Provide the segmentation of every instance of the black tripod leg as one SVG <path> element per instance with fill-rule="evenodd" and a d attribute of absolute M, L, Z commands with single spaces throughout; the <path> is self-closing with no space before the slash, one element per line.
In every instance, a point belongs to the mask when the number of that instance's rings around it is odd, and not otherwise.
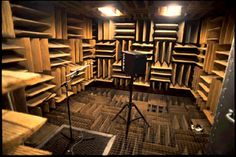
<path fill-rule="evenodd" d="M 149 128 L 150 126 L 146 120 L 145 118 L 137 107 L 136 105 L 133 105 L 136 109 L 142 118 L 148 126 Z"/>
<path fill-rule="evenodd" d="M 116 115 L 112 120 L 113 122 L 117 117 L 125 108 L 128 104 L 127 104 L 122 107 L 122 108 Z"/>

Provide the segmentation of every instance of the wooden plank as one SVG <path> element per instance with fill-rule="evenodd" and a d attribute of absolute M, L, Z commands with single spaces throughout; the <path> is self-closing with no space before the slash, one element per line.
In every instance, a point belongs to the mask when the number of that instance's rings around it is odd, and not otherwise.
<path fill-rule="evenodd" d="M 61 23 L 62 27 L 61 25 L 62 33 L 62 39 L 68 39 L 67 28 L 68 30 L 67 25 L 67 13 L 65 9 L 62 9 L 61 16 L 61 20 L 62 22 Z"/>
<path fill-rule="evenodd" d="M 103 78 L 106 78 L 107 76 L 107 60 L 105 59 L 102 60 L 102 66 L 103 64 L 102 68 L 103 74 Z"/>
<path fill-rule="evenodd" d="M 76 52 L 79 52 L 77 51 L 76 50 L 76 39 L 69 39 L 69 45 L 71 49 L 70 50 L 70 54 L 72 63 L 74 63 L 75 64 L 77 59 L 78 63 L 79 61 L 78 62 L 79 58 L 76 58 Z"/>
<path fill-rule="evenodd" d="M 103 40 L 109 40 L 109 25 L 108 20 L 104 20 L 106 21 L 103 21 Z"/>
<path fill-rule="evenodd" d="M 189 86 L 189 82 L 191 70 L 191 65 L 189 65 L 185 68 L 187 68 L 187 71 L 185 77 L 185 83 L 184 81 L 185 86 L 189 87 L 187 86 Z"/>
<path fill-rule="evenodd" d="M 56 7 L 55 12 L 55 25 L 56 35 L 56 39 L 62 39 L 62 16 L 61 18 L 62 14 L 62 10 L 61 9 Z"/>
<path fill-rule="evenodd" d="M 179 71 L 177 80 L 179 85 L 181 86 L 183 82 L 182 81 L 184 69 L 184 64 L 180 64 L 178 68 L 181 69 Z"/>
<path fill-rule="evenodd" d="M 52 94 L 52 96 L 50 92 L 46 92 L 38 96 L 34 97 L 33 98 L 28 100 L 27 102 L 27 106 L 30 107 L 35 107 L 40 104 L 44 102 L 43 101 L 47 99 L 48 98 L 48 99 L 52 98 L 56 96 L 56 94 Z M 47 97 L 50 95 L 51 95 L 49 98 Z"/>
<path fill-rule="evenodd" d="M 51 33 L 43 32 L 38 32 L 34 31 L 24 30 L 15 29 L 15 33 L 16 37 L 30 37 L 34 38 L 38 37 L 43 38 L 50 38 L 52 37 Z"/>
<path fill-rule="evenodd" d="M 128 51 L 131 51 L 132 41 L 130 39 L 128 42 Z"/>
<path fill-rule="evenodd" d="M 15 110 L 19 112 L 28 113 L 28 110 L 26 104 L 25 89 L 23 88 L 19 88 L 15 90 L 10 93 L 12 104 Z"/>
<path fill-rule="evenodd" d="M 171 62 L 172 50 L 172 42 L 169 42 L 167 53 L 168 53 L 167 57 L 167 61 L 165 61 L 169 64 Z"/>
<path fill-rule="evenodd" d="M 143 28 L 142 41 L 145 42 L 146 40 L 146 28 L 147 30 L 146 25 L 146 21 L 144 21 L 143 24 Z"/>
<path fill-rule="evenodd" d="M 78 51 L 76 49 L 76 52 L 80 51 L 78 52 L 80 53 L 75 53 L 78 54 L 79 54 L 79 62 L 83 62 L 83 53 L 82 40 L 78 40 L 78 44 L 79 48 L 78 46 Z"/>
<path fill-rule="evenodd" d="M 15 38 L 15 35 L 13 22 L 12 13 L 10 3 L 9 1 L 2 1 L 2 37 L 5 38 Z"/>
<path fill-rule="evenodd" d="M 43 68 L 42 59 L 41 61 L 42 57 L 42 54 L 40 46 L 40 42 L 38 38 L 32 38 L 30 42 L 31 42 L 31 50 L 33 58 L 33 59 L 34 72 L 43 72 Z"/>
<path fill-rule="evenodd" d="M 48 71 L 52 70 L 51 69 L 50 59 L 49 55 L 48 40 L 49 39 L 40 39 L 41 56 L 42 58 L 42 66 L 43 70 Z"/>
<path fill-rule="evenodd" d="M 161 64 L 165 61 L 164 60 L 166 49 L 166 42 L 162 42 L 162 47 L 161 56 L 160 60 Z"/>
<path fill-rule="evenodd" d="M 149 42 L 153 42 L 153 38 L 154 28 L 154 22 L 152 21 L 150 21 L 150 31 L 149 38 Z"/>
<path fill-rule="evenodd" d="M 139 41 L 139 21 L 137 19 L 136 23 L 136 27 L 135 31 L 136 33 L 135 37 L 135 41 Z"/>
<path fill-rule="evenodd" d="M 2 112 L 2 140 L 3 147 L 2 145 L 3 150 L 3 154 L 7 154 L 10 152 L 17 146 L 24 142 L 25 138 L 26 139 L 39 129 L 46 121 L 48 119 L 40 117 L 27 114 L 23 113 L 6 110 L 3 109 Z"/>
<path fill-rule="evenodd" d="M 154 56 L 155 56 L 154 62 L 157 62 L 159 57 L 159 41 L 157 41 L 156 44 L 155 48 L 155 52 Z"/>
<path fill-rule="evenodd" d="M 65 82 L 66 82 L 66 75 L 65 77 L 66 73 L 66 69 L 63 65 L 61 68 L 61 84 Z M 63 93 L 66 92 L 66 87 L 63 87 L 61 88 Z"/>
<path fill-rule="evenodd" d="M 52 155 L 52 152 L 47 151 L 31 147 L 22 145 L 21 145 L 17 147 L 13 150 L 6 155 Z"/>
<path fill-rule="evenodd" d="M 109 80 L 112 76 L 112 60 L 110 58 L 108 61 L 108 78 Z"/>
<path fill-rule="evenodd" d="M 102 74 L 102 59 L 98 58 L 97 65 L 98 63 L 97 68 L 98 66 L 98 73 L 97 71 L 98 76 L 97 76 L 99 79 Z"/>
<path fill-rule="evenodd" d="M 146 66 L 145 75 L 145 81 L 146 83 L 149 79 L 150 69 L 150 63 L 146 62 Z"/>
<path fill-rule="evenodd" d="M 102 24 L 103 24 L 101 20 L 98 20 L 98 40 L 103 40 L 103 28 Z"/>
<path fill-rule="evenodd" d="M 35 87 L 30 88 L 25 91 L 25 95 L 28 97 L 31 97 L 43 92 L 53 88 L 57 85 L 54 85 L 45 83 L 41 84 L 40 84 Z"/>

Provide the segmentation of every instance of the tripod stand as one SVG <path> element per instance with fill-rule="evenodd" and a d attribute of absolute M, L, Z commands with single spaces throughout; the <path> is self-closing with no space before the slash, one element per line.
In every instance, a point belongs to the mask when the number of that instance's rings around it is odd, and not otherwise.
<path fill-rule="evenodd" d="M 141 118 L 145 121 L 144 122 L 148 125 L 149 128 L 150 126 L 140 111 L 137 106 L 133 103 L 132 102 L 132 90 L 134 77 L 135 76 L 131 75 L 131 80 L 129 85 L 130 91 L 129 103 L 123 106 L 122 108 L 116 115 L 112 120 L 113 121 L 119 116 L 125 121 L 126 121 L 126 128 L 125 139 L 127 139 L 129 128 L 129 127 L 131 123 L 132 122 Z M 141 117 L 136 118 L 131 120 L 131 112 L 133 106 L 138 112 L 140 116 Z M 128 115 L 127 120 L 121 116 L 119 114 L 127 107 L 128 107 Z"/>
<path fill-rule="evenodd" d="M 95 138 L 93 137 L 83 138 L 83 136 L 81 136 L 77 138 L 73 138 L 72 130 L 71 119 L 70 108 L 69 101 L 69 97 L 68 90 L 69 92 L 68 85 L 70 81 L 71 83 L 71 81 L 74 77 L 78 75 L 79 72 L 77 71 L 71 73 L 66 76 L 71 76 L 69 80 L 67 82 L 67 77 L 66 78 L 66 82 L 62 83 L 55 91 L 56 91 L 63 87 L 64 85 L 66 89 L 66 95 L 67 111 L 69 123 L 69 129 L 70 133 L 69 136 L 68 136 L 61 132 L 61 133 L 65 138 L 69 140 L 69 142 L 66 147 L 66 148 L 63 153 L 64 155 L 67 150 L 68 153 L 72 153 L 73 156 L 73 153 L 71 149 L 69 149 L 72 145 L 72 147 L 76 144 L 86 140 L 90 140 Z M 47 101 L 53 93 L 47 97 L 44 101 Z"/>

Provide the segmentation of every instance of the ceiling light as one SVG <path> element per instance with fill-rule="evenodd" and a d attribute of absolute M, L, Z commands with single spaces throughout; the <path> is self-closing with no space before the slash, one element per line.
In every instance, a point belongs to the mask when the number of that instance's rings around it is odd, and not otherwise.
<path fill-rule="evenodd" d="M 176 5 L 172 5 L 168 6 L 163 6 L 159 8 L 158 9 L 158 14 L 164 16 L 170 16 L 168 17 L 175 16 L 180 16 L 181 14 L 181 10 L 182 6 Z"/>
<path fill-rule="evenodd" d="M 109 16 L 107 17 L 116 16 L 121 16 L 122 14 L 118 9 L 108 6 L 104 7 L 99 7 L 98 9 L 102 14 L 104 16 Z"/>

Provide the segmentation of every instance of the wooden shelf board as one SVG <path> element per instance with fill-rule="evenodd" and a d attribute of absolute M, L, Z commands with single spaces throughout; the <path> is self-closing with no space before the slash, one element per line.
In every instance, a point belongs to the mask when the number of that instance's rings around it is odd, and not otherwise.
<path fill-rule="evenodd" d="M 27 37 L 45 37 L 49 38 L 52 37 L 52 34 L 43 32 L 39 32 L 26 30 L 21 30 L 15 29 L 15 32 L 16 36 L 22 37 L 26 36 Z"/>
<path fill-rule="evenodd" d="M 201 63 L 197 62 L 196 64 L 201 67 L 203 67 L 203 63 Z"/>
<path fill-rule="evenodd" d="M 191 53 L 179 53 L 175 51 L 174 50 L 172 55 L 181 56 L 199 56 L 197 54 Z"/>
<path fill-rule="evenodd" d="M 144 82 L 136 81 L 132 84 L 138 86 L 150 87 L 150 82 Z"/>
<path fill-rule="evenodd" d="M 116 50 L 115 49 L 111 50 L 106 50 L 96 49 L 96 52 L 105 52 L 112 53 Z"/>
<path fill-rule="evenodd" d="M 11 44 L 2 43 L 2 50 L 12 50 L 19 49 L 23 49 L 25 48 L 17 45 Z"/>
<path fill-rule="evenodd" d="M 44 84 L 39 85 L 35 87 L 28 89 L 24 92 L 26 92 L 26 96 L 28 97 L 31 97 L 43 92 L 44 92 L 55 87 L 57 85 L 49 84 L 44 83 Z"/>
<path fill-rule="evenodd" d="M 111 56 L 107 55 L 95 55 L 96 58 L 114 58 L 115 56 L 115 54 Z"/>
<path fill-rule="evenodd" d="M 151 71 L 151 74 L 154 75 L 159 75 L 168 76 L 172 76 L 172 74 L 170 73 L 157 72 Z"/>
<path fill-rule="evenodd" d="M 134 39 L 136 37 L 132 36 L 115 36 L 115 38 L 120 39 Z"/>
<path fill-rule="evenodd" d="M 107 79 L 100 78 L 96 78 L 95 81 L 108 82 L 113 82 L 113 78 L 110 79 L 106 78 Z"/>
<path fill-rule="evenodd" d="M 28 83 L 29 86 L 35 85 L 39 83 L 46 82 L 51 80 L 55 78 L 54 77 L 50 75 L 46 75 L 40 74 L 40 77 L 37 78 L 33 80 Z"/>
<path fill-rule="evenodd" d="M 196 61 L 192 61 L 182 60 L 177 60 L 172 57 L 172 61 L 174 62 L 187 63 L 196 63 Z"/>
<path fill-rule="evenodd" d="M 152 81 L 165 82 L 169 82 L 170 83 L 171 82 L 169 78 L 164 78 L 166 79 L 162 78 L 158 78 L 154 77 L 156 78 L 151 77 L 150 80 Z"/>
<path fill-rule="evenodd" d="M 137 52 L 148 55 L 152 55 L 153 54 L 153 50 L 147 51 L 135 50 L 133 51 Z"/>
<path fill-rule="evenodd" d="M 211 111 L 204 109 L 203 108 L 203 112 L 207 118 L 211 125 L 213 125 L 214 121 L 214 116 Z"/>
<path fill-rule="evenodd" d="M 159 26 L 164 27 L 166 27 L 164 26 L 169 27 L 178 27 L 178 24 L 174 24 L 164 23 L 159 23 L 154 25 L 158 27 L 158 26 L 161 27 Z"/>
<path fill-rule="evenodd" d="M 198 47 L 194 45 L 188 45 L 190 44 L 185 45 L 177 44 L 173 47 L 175 48 L 179 48 L 188 49 L 197 49 Z"/>
<path fill-rule="evenodd" d="M 176 38 L 166 37 L 154 37 L 154 40 L 167 41 L 176 41 L 177 39 Z"/>
<path fill-rule="evenodd" d="M 203 83 L 199 82 L 199 84 L 205 91 L 205 92 L 209 93 L 209 88 L 205 85 Z"/>
<path fill-rule="evenodd" d="M 224 78 L 225 72 L 223 71 L 216 70 L 212 70 L 212 72 L 221 77 Z"/>
<path fill-rule="evenodd" d="M 173 85 L 172 82 L 169 87 L 170 88 L 175 89 L 188 90 L 192 90 L 188 87 L 184 86 L 180 86 L 177 84 Z"/>
<path fill-rule="evenodd" d="M 117 62 L 119 63 L 115 62 L 114 61 L 113 66 L 121 66 L 121 61 Z"/>
<path fill-rule="evenodd" d="M 55 54 L 57 53 L 52 54 L 51 52 L 50 57 L 51 58 L 58 58 L 63 57 L 72 56 L 68 53 L 59 53 Z"/>
<path fill-rule="evenodd" d="M 28 8 L 28 7 L 16 4 L 11 4 L 11 8 L 13 12 L 22 13 L 33 15 L 38 16 L 48 17 L 50 15 L 42 11 L 31 8 Z"/>
<path fill-rule="evenodd" d="M 13 63 L 17 62 L 26 61 L 26 58 L 22 58 L 17 56 L 12 56 L 14 55 L 10 56 L 9 55 L 5 56 L 7 55 L 2 55 L 2 62 L 3 64 L 8 63 Z"/>
<path fill-rule="evenodd" d="M 94 80 L 95 82 L 95 79 L 91 79 L 91 80 L 84 81 L 83 84 L 86 86 L 93 82 Z"/>
<path fill-rule="evenodd" d="M 85 78 L 81 78 L 77 80 L 72 80 L 71 83 L 71 85 L 74 85 L 80 83 L 85 80 Z"/>
<path fill-rule="evenodd" d="M 130 79 L 131 77 L 130 76 L 126 76 L 117 74 L 113 75 L 112 76 L 112 77 L 117 78 L 121 78 Z"/>
<path fill-rule="evenodd" d="M 103 42 L 105 43 L 101 42 L 96 43 L 97 46 L 115 46 L 115 42 L 112 43 L 108 42 Z"/>
<path fill-rule="evenodd" d="M 27 19 L 21 18 L 13 16 L 14 27 L 15 26 L 23 26 L 38 27 L 45 27 L 49 28 L 52 26 L 48 23 L 43 22 Z"/>
<path fill-rule="evenodd" d="M 15 148 L 21 144 L 29 137 L 46 123 L 47 119 L 47 118 L 37 116 L 29 114 L 18 112 L 2 109 L 2 147 L 3 152 L 10 152 Z"/>
<path fill-rule="evenodd" d="M 123 70 L 119 69 L 114 69 L 113 67 L 112 71 L 117 72 L 121 72 Z"/>
<path fill-rule="evenodd" d="M 51 67 L 53 67 L 57 66 L 71 63 L 73 61 L 60 60 L 56 60 L 58 61 L 51 61 Z"/>
<path fill-rule="evenodd" d="M 51 154 L 53 153 L 48 151 L 35 148 L 23 145 L 21 145 L 17 147 L 12 151 L 7 154 L 8 155 L 53 155 Z"/>
<path fill-rule="evenodd" d="M 204 101 L 207 101 L 208 97 L 204 95 L 202 91 L 198 90 L 197 91 L 201 98 L 203 98 Z"/>
<path fill-rule="evenodd" d="M 115 26 L 130 26 L 134 27 L 135 25 L 135 23 L 114 23 Z"/>
<path fill-rule="evenodd" d="M 93 48 L 88 48 L 90 49 L 83 49 L 83 52 L 89 52 L 93 51 Z"/>
<path fill-rule="evenodd" d="M 214 60 L 214 63 L 217 63 L 226 67 L 227 65 L 227 61 L 225 60 Z"/>
<path fill-rule="evenodd" d="M 83 59 L 94 58 L 95 58 L 95 56 L 91 54 L 92 55 L 89 55 L 83 56 Z"/>
<path fill-rule="evenodd" d="M 52 42 L 48 44 L 48 47 L 51 48 L 70 48 L 70 46 L 64 44 L 58 43 L 54 43 Z"/>
<path fill-rule="evenodd" d="M 85 35 L 77 34 L 73 34 L 69 33 L 68 36 L 70 38 L 81 38 Z"/>
<path fill-rule="evenodd" d="M 40 104 L 46 99 L 48 98 L 47 97 L 52 93 L 48 92 L 44 92 L 46 93 L 40 94 L 40 95 L 28 100 L 27 102 L 27 106 L 30 107 L 35 107 Z M 48 99 L 50 99 L 56 96 L 56 95 L 54 92 Z"/>
<path fill-rule="evenodd" d="M 93 45 L 86 43 L 82 43 L 82 47 L 93 47 Z"/>
<path fill-rule="evenodd" d="M 171 65 L 169 66 L 164 62 L 162 65 L 158 62 L 155 63 L 155 64 L 150 67 L 153 69 L 160 69 L 164 70 L 162 69 L 167 70 L 172 70 L 172 66 Z"/>
<path fill-rule="evenodd" d="M 140 44 L 141 43 L 133 43 L 132 46 L 144 47 L 148 47 L 153 48 L 153 44 L 152 43 L 148 44 L 144 43 Z"/>
<path fill-rule="evenodd" d="M 59 103 L 66 99 L 66 93 L 61 94 L 60 96 L 56 96 L 55 99 L 56 103 Z M 68 95 L 69 97 L 74 94 L 73 92 L 69 91 L 68 90 Z"/>
<path fill-rule="evenodd" d="M 67 30 L 71 30 L 80 31 L 84 28 L 81 27 L 71 26 L 66 27 L 69 29 Z"/>
<path fill-rule="evenodd" d="M 117 29 L 116 28 L 115 33 L 135 33 L 135 29 Z"/>
<path fill-rule="evenodd" d="M 78 70 L 80 71 L 85 70 L 85 68 L 88 66 L 84 65 L 75 65 L 70 67 L 71 69 L 69 70 L 73 71 Z"/>
<path fill-rule="evenodd" d="M 198 58 L 203 58 L 204 60 L 205 56 L 206 55 L 197 55 Z"/>
<path fill-rule="evenodd" d="M 200 78 L 202 78 L 206 83 L 210 84 L 213 78 L 212 76 L 206 76 L 208 75 L 205 76 L 201 75 Z"/>
<path fill-rule="evenodd" d="M 215 51 L 215 53 L 225 55 L 229 56 L 229 51 Z"/>

